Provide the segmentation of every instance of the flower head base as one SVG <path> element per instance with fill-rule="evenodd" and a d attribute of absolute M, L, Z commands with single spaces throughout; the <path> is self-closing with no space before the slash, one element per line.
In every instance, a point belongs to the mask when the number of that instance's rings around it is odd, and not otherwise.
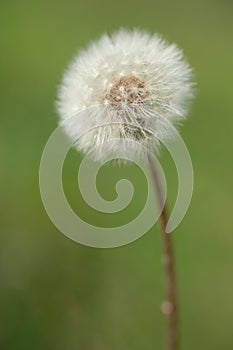
<path fill-rule="evenodd" d="M 127 76 L 119 77 L 121 78 L 117 81 L 115 83 L 110 89 L 107 93 L 105 103 L 110 104 L 108 103 L 115 105 L 118 103 L 133 104 L 139 104 L 144 102 L 146 97 L 145 83 L 141 81 L 136 77 L 132 75 L 131 76 Z"/>
<path fill-rule="evenodd" d="M 64 76 L 59 92 L 57 107 L 67 133 L 76 143 L 77 149 L 86 152 L 91 150 L 96 146 L 100 146 L 114 138 L 122 138 L 136 141 L 151 149 L 155 148 L 158 144 L 157 134 L 162 139 L 172 134 L 165 121 L 169 121 L 171 125 L 184 118 L 187 111 L 187 103 L 192 95 L 191 70 L 183 58 L 182 52 L 174 45 L 169 45 L 157 35 L 151 36 L 145 32 L 121 30 L 110 37 L 105 35 L 98 42 L 91 45 L 74 59 Z M 91 153 L 96 160 L 104 160 L 104 152 L 99 148 Z M 135 153 L 135 157 L 141 156 L 139 149 L 130 146 L 125 152 Z M 117 157 L 117 150 L 115 145 L 110 142 L 108 148 L 109 152 L 113 151 Z M 82 110 L 84 117 L 78 116 Z M 90 131 L 83 135 L 85 129 Z"/>

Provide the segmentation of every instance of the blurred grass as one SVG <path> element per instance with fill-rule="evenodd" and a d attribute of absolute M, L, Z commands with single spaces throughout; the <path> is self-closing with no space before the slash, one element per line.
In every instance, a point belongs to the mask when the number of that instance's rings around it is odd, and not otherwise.
<path fill-rule="evenodd" d="M 188 213 L 174 235 L 176 248 L 181 312 L 182 349 L 229 350 L 233 348 L 232 328 L 233 292 L 232 264 L 233 238 L 232 208 L 233 204 L 232 173 L 233 84 L 232 73 L 233 51 L 233 4 L 230 0 L 183 1 L 125 1 L 109 2 L 104 0 L 79 2 L 75 1 L 12 1 L 1 1 L 0 21 L 1 65 L 0 95 L 1 101 L 0 154 L 2 160 L 0 184 L 1 193 L 0 216 L 1 227 L 0 262 L 1 297 L 0 304 L 0 347 L 5 350 L 50 349 L 112 350 L 117 349 L 164 349 L 165 324 L 159 309 L 163 296 L 163 279 L 160 255 L 159 228 L 154 228 L 139 240 L 130 245 L 118 249 L 98 250 L 78 245 L 60 234 L 52 224 L 44 211 L 39 194 L 38 179 L 38 170 L 41 153 L 49 136 L 56 126 L 56 114 L 53 106 L 57 87 L 63 70 L 76 51 L 105 31 L 112 31 L 121 26 L 143 28 L 161 33 L 168 39 L 180 45 L 194 68 L 198 84 L 197 95 L 190 117 L 182 128 L 182 134 L 192 157 L 195 175 L 195 188 L 192 203 Z M 75 190 L 74 169 L 80 156 L 72 154 L 68 156 L 65 174 L 65 187 L 71 203 L 75 206 L 76 196 Z M 174 202 L 177 188 L 175 169 L 169 157 L 165 152 L 162 162 L 167 175 L 170 209 Z M 143 192 L 141 175 L 131 169 L 121 170 L 130 176 L 136 187 L 135 201 L 128 215 L 137 214 Z M 114 196 L 113 182 L 108 180 L 110 175 L 119 176 L 120 172 L 104 169 L 99 186 L 105 196 Z M 91 218 L 105 224 L 110 220 L 117 224 L 118 218 L 99 219 L 93 214 Z M 83 209 L 83 215 L 89 215 L 87 210 Z"/>

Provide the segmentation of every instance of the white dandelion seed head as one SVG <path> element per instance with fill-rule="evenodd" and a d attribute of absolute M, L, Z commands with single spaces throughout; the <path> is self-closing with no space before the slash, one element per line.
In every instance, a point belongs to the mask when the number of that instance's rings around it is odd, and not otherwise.
<path fill-rule="evenodd" d="M 105 160 L 106 150 L 102 150 L 101 145 L 108 141 L 108 152 L 117 156 L 120 145 L 110 141 L 116 138 L 121 138 L 138 141 L 134 143 L 130 142 L 125 152 L 136 157 L 144 157 L 136 144 L 142 144 L 152 150 L 156 150 L 158 145 L 157 134 L 160 139 L 172 137 L 172 130 L 165 121 L 168 120 L 173 125 L 185 118 L 192 93 L 192 71 L 184 59 L 182 51 L 175 44 L 170 45 L 157 35 L 151 35 L 143 31 L 135 30 L 131 31 L 121 30 L 111 36 L 105 35 L 77 55 L 65 72 L 62 83 L 59 89 L 57 108 L 66 132 L 76 143 L 77 149 L 83 152 L 91 151 L 95 146 L 100 146 L 91 152 L 95 160 Z M 92 129 L 83 135 L 84 130 L 92 127 Z"/>

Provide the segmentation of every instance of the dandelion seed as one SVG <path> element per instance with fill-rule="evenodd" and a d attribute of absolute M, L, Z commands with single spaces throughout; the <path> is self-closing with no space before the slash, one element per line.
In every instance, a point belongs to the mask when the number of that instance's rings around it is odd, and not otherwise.
<path fill-rule="evenodd" d="M 92 44 L 76 56 L 65 73 L 59 91 L 57 106 L 61 121 L 63 121 L 66 132 L 72 139 L 77 140 L 76 147 L 83 152 L 87 152 L 113 138 L 123 138 L 136 141 L 152 150 L 156 150 L 158 146 L 158 141 L 154 135 L 158 135 L 160 139 L 172 137 L 172 132 L 163 121 L 167 120 L 174 124 L 185 118 L 189 101 L 192 95 L 191 70 L 189 66 L 185 61 L 181 50 L 175 45 L 169 45 L 156 34 L 152 35 L 138 30 L 129 31 L 121 30 L 111 36 L 105 35 L 98 41 Z M 94 151 L 93 155 L 96 160 L 104 160 L 104 154 L 99 151 Z M 139 156 L 137 146 L 128 147 L 126 152 L 135 153 L 135 157 Z M 80 137 L 86 123 L 93 129 L 84 136 Z M 79 118 L 78 113 L 83 110 L 85 105 L 87 115 L 85 119 Z M 117 154 L 114 143 L 112 151 Z M 107 123 L 111 123 L 111 125 L 100 126 Z M 77 114 L 77 118 L 69 118 Z M 111 144 L 108 151 L 111 152 Z"/>

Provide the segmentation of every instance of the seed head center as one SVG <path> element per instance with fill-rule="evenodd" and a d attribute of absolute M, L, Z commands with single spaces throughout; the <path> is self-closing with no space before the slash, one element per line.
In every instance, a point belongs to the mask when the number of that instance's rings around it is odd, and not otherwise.
<path fill-rule="evenodd" d="M 145 98 L 145 84 L 141 80 L 134 76 L 124 76 L 117 80 L 116 82 L 107 93 L 106 98 L 111 104 L 119 103 L 136 104 L 141 104 L 144 102 Z"/>

